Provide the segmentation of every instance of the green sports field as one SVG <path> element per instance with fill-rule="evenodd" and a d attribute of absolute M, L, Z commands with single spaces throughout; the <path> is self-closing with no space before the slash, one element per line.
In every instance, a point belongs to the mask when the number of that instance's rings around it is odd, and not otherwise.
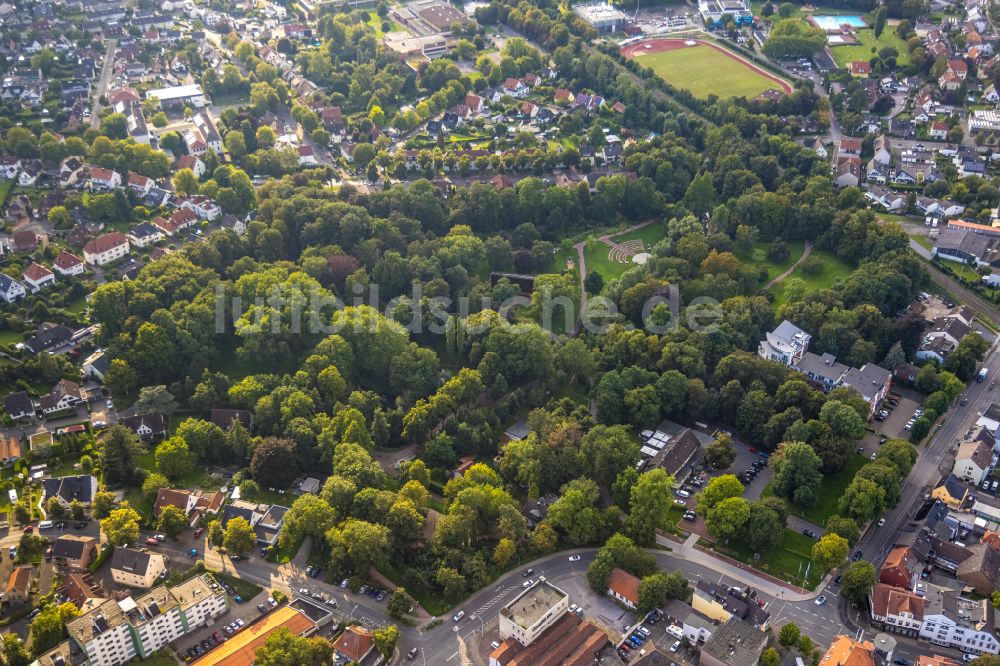
<path fill-rule="evenodd" d="M 636 52 L 635 57 L 639 63 L 650 68 L 660 77 L 673 86 L 688 90 L 698 98 L 706 98 L 713 93 L 721 98 L 744 96 L 751 99 L 770 89 L 779 87 L 777 83 L 752 70 L 740 62 L 709 46 L 698 45 L 679 49 L 648 53 Z"/>

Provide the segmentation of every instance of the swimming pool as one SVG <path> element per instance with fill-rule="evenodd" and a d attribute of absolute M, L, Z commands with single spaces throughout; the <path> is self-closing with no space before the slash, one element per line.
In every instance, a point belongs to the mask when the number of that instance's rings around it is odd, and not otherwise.
<path fill-rule="evenodd" d="M 867 26 L 865 20 L 859 15 L 815 15 L 809 18 L 820 28 L 825 31 L 838 31 L 842 25 L 847 25 L 853 28 L 863 28 Z"/>

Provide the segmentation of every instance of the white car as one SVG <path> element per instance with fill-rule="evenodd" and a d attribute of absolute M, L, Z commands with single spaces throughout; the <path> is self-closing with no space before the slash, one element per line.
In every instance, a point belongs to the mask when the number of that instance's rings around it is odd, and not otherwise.
<path fill-rule="evenodd" d="M 528 579 L 522 585 L 523 588 L 527 588 L 532 586 L 534 584 L 534 580 Z"/>
<path fill-rule="evenodd" d="M 571 604 L 569 608 L 570 613 L 571 612 L 575 612 L 578 607 L 576 604 Z"/>
<path fill-rule="evenodd" d="M 465 615 L 465 611 L 460 611 L 453 616 L 453 622 L 457 622 L 462 619 Z"/>
<path fill-rule="evenodd" d="M 885 518 L 880 518 L 877 522 L 877 526 L 880 527 L 882 527 L 885 523 L 886 522 Z"/>
<path fill-rule="evenodd" d="M 820 595 L 822 596 L 817 597 L 814 603 L 819 606 L 825 604 L 827 599 L 824 595 Z"/>
<path fill-rule="evenodd" d="M 572 562 L 576 562 L 581 560 L 581 556 L 579 555 L 573 555 L 569 556 L 568 560 Z"/>

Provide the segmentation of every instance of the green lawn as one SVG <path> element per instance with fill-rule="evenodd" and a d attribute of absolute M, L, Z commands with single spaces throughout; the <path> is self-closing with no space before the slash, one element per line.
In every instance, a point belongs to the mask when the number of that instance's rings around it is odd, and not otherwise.
<path fill-rule="evenodd" d="M 689 91 L 697 97 L 706 98 L 712 94 L 722 97 L 755 97 L 769 89 L 781 87 L 774 81 L 752 70 L 741 62 L 710 46 L 699 45 L 695 46 L 650 54 L 637 53 L 635 57 L 641 65 L 649 67 L 661 78 L 672 85 Z"/>
<path fill-rule="evenodd" d="M 807 288 L 808 292 L 812 292 L 830 288 L 847 277 L 855 268 L 843 261 L 827 250 L 819 250 L 814 248 L 809 259 L 816 258 L 820 260 L 823 268 L 819 273 L 811 274 L 804 272 L 801 266 L 788 277 L 796 277 L 802 279 Z M 772 288 L 775 294 L 774 304 L 776 308 L 786 302 L 783 292 L 784 281 Z"/>
<path fill-rule="evenodd" d="M 0 182 L 0 207 L 4 204 L 7 198 L 10 194 L 14 186 L 15 182 L 12 180 L 9 180 Z"/>
<path fill-rule="evenodd" d="M 665 229 L 663 223 L 654 223 L 634 231 L 611 237 L 611 240 L 620 243 L 638 239 L 643 241 L 647 250 L 665 237 Z"/>
<path fill-rule="evenodd" d="M 206 486 L 210 474 L 206 468 L 195 465 L 187 474 L 172 482 L 173 487 L 182 488 L 196 488 L 213 489 Z M 135 457 L 136 462 L 139 467 L 149 472 L 157 472 L 155 457 L 155 446 Z"/>
<path fill-rule="evenodd" d="M 753 251 L 748 255 L 744 253 L 735 253 L 741 262 L 759 266 L 767 270 L 767 282 L 779 275 L 793 265 L 800 258 L 804 251 L 804 244 L 796 241 L 788 244 L 789 254 L 788 258 L 780 262 L 775 262 L 768 258 L 767 251 L 770 243 L 760 242 L 755 243 Z"/>
<path fill-rule="evenodd" d="M 304 536 L 293 543 L 283 548 L 279 545 L 275 545 L 268 554 L 266 560 L 280 564 L 284 564 L 289 562 L 296 556 L 304 541 Z"/>
<path fill-rule="evenodd" d="M 12 345 L 24 340 L 23 333 L 9 329 L 0 330 L 0 346 Z"/>
<path fill-rule="evenodd" d="M 620 278 L 625 271 L 635 265 L 631 263 L 620 263 L 609 258 L 609 252 L 613 249 L 604 243 L 595 239 L 590 239 L 585 244 L 584 255 L 587 271 L 595 270 L 602 275 L 606 284 L 611 281 Z"/>
<path fill-rule="evenodd" d="M 735 544 L 731 543 L 725 546 L 715 544 L 714 550 L 749 564 L 755 568 L 804 588 L 813 589 L 822 579 L 821 569 L 809 565 L 812 547 L 815 541 L 786 527 L 784 543 L 781 549 L 765 553 L 756 553 L 743 543 Z M 809 576 L 805 577 L 807 569 Z"/>
<path fill-rule="evenodd" d="M 227 582 L 245 602 L 253 598 L 262 591 L 261 587 L 243 579 L 225 573 L 217 572 L 211 573 L 217 580 Z"/>
<path fill-rule="evenodd" d="M 837 473 L 825 476 L 822 482 L 816 503 L 811 508 L 804 508 L 788 502 L 789 513 L 802 518 L 822 527 L 830 516 L 839 513 L 838 504 L 839 500 L 859 469 L 871 460 L 867 457 L 853 453 L 844 468 Z M 763 494 L 771 494 L 770 484 L 765 490 Z"/>
<path fill-rule="evenodd" d="M 833 7 L 817 4 L 816 3 L 814 12 L 803 12 L 800 5 L 795 5 L 795 10 L 791 17 L 803 18 L 811 14 L 820 15 L 858 15 L 862 13 L 855 9 L 838 7 Z M 762 7 L 766 0 L 752 0 L 750 4 L 751 10 L 755 16 L 762 17 Z M 776 13 L 764 20 L 774 21 L 780 18 Z M 777 9 L 777 4 L 774 8 Z"/>
<path fill-rule="evenodd" d="M 908 64 L 909 60 L 909 52 L 904 41 L 899 38 L 889 25 L 877 40 L 874 31 L 870 29 L 859 29 L 855 34 L 860 44 L 849 46 L 837 46 L 829 49 L 839 67 L 846 67 L 851 61 L 869 61 L 873 56 L 872 49 L 879 50 L 886 47 L 895 47 L 898 53 L 897 64 L 901 66 Z"/>
<path fill-rule="evenodd" d="M 911 236 L 912 240 L 923 247 L 929 251 L 933 249 L 934 243 L 929 237 L 921 235 L 915 235 Z"/>

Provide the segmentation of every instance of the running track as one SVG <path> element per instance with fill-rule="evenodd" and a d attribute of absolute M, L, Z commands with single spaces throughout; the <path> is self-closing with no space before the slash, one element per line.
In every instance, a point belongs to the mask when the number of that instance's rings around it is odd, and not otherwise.
<path fill-rule="evenodd" d="M 793 90 L 792 86 L 786 81 L 767 71 L 735 53 L 713 42 L 698 39 L 692 40 L 664 38 L 643 41 L 621 48 L 621 54 L 626 57 L 633 58 L 640 53 L 650 54 L 690 47 L 685 42 L 694 41 L 698 45 L 712 48 L 739 62 L 747 68 L 778 85 L 787 94 L 791 94 Z"/>

